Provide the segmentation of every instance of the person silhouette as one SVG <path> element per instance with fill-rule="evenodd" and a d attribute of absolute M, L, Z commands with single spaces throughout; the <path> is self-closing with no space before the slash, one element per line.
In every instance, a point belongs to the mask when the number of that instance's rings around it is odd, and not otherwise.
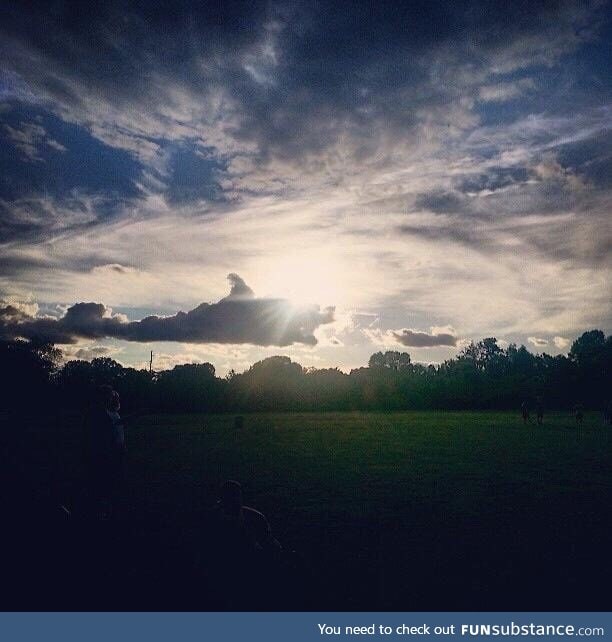
<path fill-rule="evenodd" d="M 249 506 L 244 505 L 242 487 L 240 483 L 234 480 L 227 480 L 220 487 L 216 510 L 216 520 L 222 531 L 224 531 L 225 541 L 242 548 L 244 552 L 257 551 L 270 553 L 281 549 L 280 543 L 273 537 L 270 525 L 264 514 Z"/>
<path fill-rule="evenodd" d="M 196 563 L 196 572 L 202 572 L 213 584 L 220 609 L 241 610 L 263 607 L 285 584 L 278 581 L 282 546 L 273 536 L 268 519 L 259 511 L 244 504 L 241 484 L 234 480 L 227 480 L 220 486 L 216 505 L 205 524 L 202 545 Z"/>
<path fill-rule="evenodd" d="M 126 448 L 124 424 L 120 414 L 120 399 L 118 394 L 110 385 L 101 385 L 96 389 L 93 403 L 88 412 L 87 421 L 89 432 L 89 483 L 91 495 L 101 519 L 107 519 L 111 517 L 121 497 L 126 465 Z"/>
<path fill-rule="evenodd" d="M 540 427 L 543 423 L 544 411 L 544 407 L 542 397 L 538 396 L 536 400 L 536 405 L 537 423 Z"/>
<path fill-rule="evenodd" d="M 583 422 L 584 414 L 583 405 L 579 403 L 574 406 L 574 415 L 578 426 L 581 426 Z"/>
<path fill-rule="evenodd" d="M 529 406 L 528 402 L 525 399 L 521 405 L 521 413 L 524 425 L 528 423 L 530 417 Z"/>

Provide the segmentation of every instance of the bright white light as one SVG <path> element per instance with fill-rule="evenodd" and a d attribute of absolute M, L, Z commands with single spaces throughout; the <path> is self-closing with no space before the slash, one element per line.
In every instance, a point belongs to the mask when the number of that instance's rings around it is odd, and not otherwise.
<path fill-rule="evenodd" d="M 347 266 L 331 252 L 326 250 L 311 250 L 309 251 L 299 251 L 271 258 L 263 263 L 257 271 L 256 278 L 259 285 L 255 290 L 267 296 L 286 298 L 296 305 L 317 304 L 324 306 L 333 305 L 344 298 L 347 284 Z"/>

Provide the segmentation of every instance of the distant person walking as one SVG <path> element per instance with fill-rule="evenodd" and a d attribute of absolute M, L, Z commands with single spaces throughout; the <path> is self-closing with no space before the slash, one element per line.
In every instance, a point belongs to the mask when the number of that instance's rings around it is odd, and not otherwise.
<path fill-rule="evenodd" d="M 89 482 L 91 495 L 101 518 L 106 519 L 110 518 L 115 510 L 122 494 L 126 467 L 126 453 L 125 431 L 123 421 L 119 413 L 120 409 L 120 399 L 118 393 L 110 386 L 104 385 L 98 387 L 95 392 L 94 402 L 88 413 L 87 422 L 89 433 Z"/>
<path fill-rule="evenodd" d="M 529 422 L 530 414 L 529 405 L 527 401 L 525 399 L 521 405 L 521 413 L 523 421 L 525 425 Z"/>
<path fill-rule="evenodd" d="M 543 401 L 541 397 L 537 397 L 536 404 L 537 425 L 541 426 L 543 424 L 544 412 L 544 408 Z"/>
<path fill-rule="evenodd" d="M 582 425 L 584 416 L 584 412 L 582 404 L 579 403 L 574 406 L 574 414 L 577 425 L 580 426 Z"/>

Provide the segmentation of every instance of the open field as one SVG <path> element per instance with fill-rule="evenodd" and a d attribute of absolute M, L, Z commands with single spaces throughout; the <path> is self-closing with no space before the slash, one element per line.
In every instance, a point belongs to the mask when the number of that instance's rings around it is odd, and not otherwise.
<path fill-rule="evenodd" d="M 118 605 L 111 599 L 98 607 L 202 609 L 217 607 L 203 584 L 195 594 L 189 569 L 205 522 L 205 509 L 213 505 L 218 484 L 228 477 L 242 481 L 246 502 L 267 514 L 277 539 L 296 553 L 296 582 L 301 588 L 279 602 L 264 603 L 266 608 L 401 610 L 608 610 L 610 566 L 610 527 L 612 523 L 612 432 L 597 415 L 587 413 L 581 429 L 569 415 L 548 414 L 544 426 L 523 425 L 518 415 L 498 412 L 413 412 L 405 413 L 327 413 L 246 415 L 243 429 L 234 428 L 233 416 L 170 415 L 142 417 L 129 432 L 130 464 L 126 504 L 119 528 L 128 548 L 131 572 L 156 591 L 133 591 Z M 36 497 L 36 506 L 72 500 L 79 482 L 78 422 L 63 418 L 41 430 L 39 422 L 23 426 L 19 444 L 12 444 L 12 470 L 22 489 L 19 515 L 27 511 L 27 491 Z M 21 603 L 23 608 L 45 608 L 45 595 L 53 602 L 47 608 L 99 608 L 81 594 L 73 606 L 74 592 L 38 595 L 14 594 L 11 600 L 37 600 L 36 604 Z M 70 550 L 63 550 L 64 564 L 71 567 Z"/>

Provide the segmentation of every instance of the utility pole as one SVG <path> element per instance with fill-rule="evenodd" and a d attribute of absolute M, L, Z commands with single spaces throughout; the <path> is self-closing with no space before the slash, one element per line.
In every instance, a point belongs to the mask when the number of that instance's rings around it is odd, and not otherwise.
<path fill-rule="evenodd" d="M 153 351 L 150 352 L 150 358 L 149 369 L 150 375 L 152 372 L 152 367 L 153 355 Z"/>

